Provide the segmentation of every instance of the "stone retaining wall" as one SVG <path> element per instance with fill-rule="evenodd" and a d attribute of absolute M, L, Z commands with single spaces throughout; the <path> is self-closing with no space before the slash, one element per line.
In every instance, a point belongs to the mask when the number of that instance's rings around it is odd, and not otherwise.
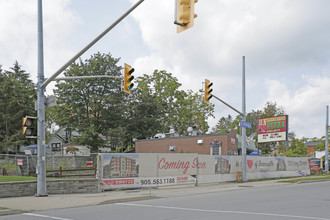
<path fill-rule="evenodd" d="M 54 194 L 63 194 L 86 193 L 95 193 L 101 191 L 98 186 L 98 179 L 69 179 L 67 180 L 47 180 L 46 185 L 47 183 L 47 192 L 49 195 Z M 32 196 L 36 194 L 37 190 L 37 181 L 22 181 L 18 182 L 4 182 L 0 183 L 0 198 L 15 197 L 28 196 Z"/>

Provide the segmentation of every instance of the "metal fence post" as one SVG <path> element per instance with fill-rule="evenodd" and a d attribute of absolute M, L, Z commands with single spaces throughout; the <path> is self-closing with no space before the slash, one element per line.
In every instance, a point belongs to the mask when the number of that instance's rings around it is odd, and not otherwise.
<path fill-rule="evenodd" d="M 55 157 L 53 153 L 52 156 L 52 165 L 53 173 L 53 177 L 55 177 Z"/>
<path fill-rule="evenodd" d="M 15 161 L 14 161 L 16 168 L 16 176 L 18 176 L 18 172 L 17 163 L 17 158 L 15 154 Z"/>
<path fill-rule="evenodd" d="M 26 175 L 27 176 L 29 176 L 30 169 L 29 166 L 29 158 L 30 157 L 26 156 L 27 162 Z"/>
<path fill-rule="evenodd" d="M 157 153 L 157 161 L 156 166 L 157 168 L 156 173 L 156 177 L 157 179 L 156 184 L 157 186 L 156 186 L 158 189 L 158 184 L 159 172 L 159 166 L 158 168 L 159 160 L 159 153 Z"/>

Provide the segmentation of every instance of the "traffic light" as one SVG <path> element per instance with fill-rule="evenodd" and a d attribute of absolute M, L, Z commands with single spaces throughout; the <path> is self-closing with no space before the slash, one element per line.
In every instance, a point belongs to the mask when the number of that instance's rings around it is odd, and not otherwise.
<path fill-rule="evenodd" d="M 177 24 L 177 33 L 179 33 L 193 26 L 194 24 L 194 18 L 198 17 L 196 16 L 198 15 L 194 14 L 195 3 L 199 2 L 197 1 L 199 0 L 177 0 L 176 13 L 176 21 L 173 23 Z"/>
<path fill-rule="evenodd" d="M 22 122 L 22 131 L 23 135 L 27 137 L 28 138 L 37 138 L 37 117 L 25 116 L 27 117 L 23 117 Z"/>
<path fill-rule="evenodd" d="M 213 84 L 212 82 L 211 82 L 207 79 L 205 79 L 205 83 L 204 96 L 204 102 L 209 104 L 209 100 L 213 97 L 211 93 L 214 90 L 212 89 L 211 88 Z"/>
<path fill-rule="evenodd" d="M 132 87 L 133 89 L 134 83 L 130 82 L 134 79 L 134 76 L 132 76 L 133 71 L 134 73 L 134 68 L 133 68 L 129 65 L 125 63 L 124 66 L 124 80 L 123 78 L 124 82 L 123 89 L 124 92 L 130 94 L 131 92 Z"/>

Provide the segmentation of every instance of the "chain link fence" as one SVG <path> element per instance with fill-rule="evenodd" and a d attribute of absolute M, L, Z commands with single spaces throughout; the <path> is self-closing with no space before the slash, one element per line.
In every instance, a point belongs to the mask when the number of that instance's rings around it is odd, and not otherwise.
<path fill-rule="evenodd" d="M 97 154 L 91 154 L 88 156 L 64 156 L 46 155 L 46 164 L 47 176 L 50 177 L 79 176 L 83 176 L 87 174 L 91 174 L 91 171 L 97 167 Z M 36 176 L 37 155 L 20 155 L 4 154 L 0 154 L 0 175 L 23 176 Z M 63 174 L 64 172 L 68 175 Z"/>

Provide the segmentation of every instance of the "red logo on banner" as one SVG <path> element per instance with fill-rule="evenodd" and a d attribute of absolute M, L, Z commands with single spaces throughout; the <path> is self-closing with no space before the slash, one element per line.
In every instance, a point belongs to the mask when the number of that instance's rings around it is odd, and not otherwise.
<path fill-rule="evenodd" d="M 107 185 L 121 185 L 134 184 L 134 179 L 117 179 L 113 180 L 102 180 L 101 183 L 102 186 Z"/>
<path fill-rule="evenodd" d="M 247 164 L 250 169 L 252 168 L 253 164 L 253 160 L 247 160 Z"/>

